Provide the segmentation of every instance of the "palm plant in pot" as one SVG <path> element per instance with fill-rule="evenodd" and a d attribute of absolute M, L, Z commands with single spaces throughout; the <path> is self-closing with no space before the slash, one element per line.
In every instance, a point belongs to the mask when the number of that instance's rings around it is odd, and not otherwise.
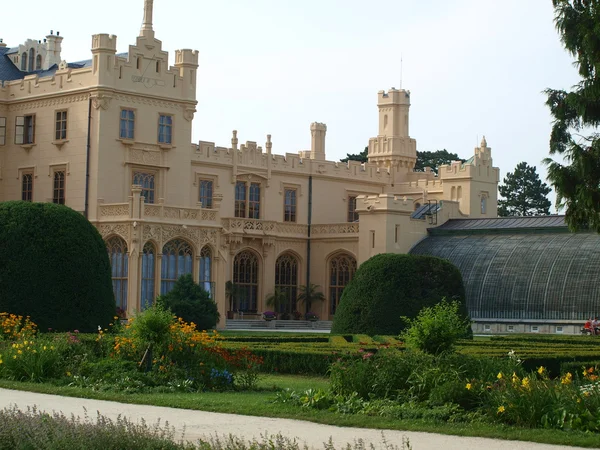
<path fill-rule="evenodd" d="M 282 306 L 286 304 L 288 300 L 287 292 L 283 290 L 276 288 L 273 293 L 269 294 L 266 299 L 266 304 L 274 309 L 275 313 L 280 312 Z"/>
<path fill-rule="evenodd" d="M 325 301 L 325 296 L 320 290 L 320 285 L 309 283 L 311 284 L 300 286 L 299 290 L 299 294 L 297 300 L 305 304 L 306 306 L 306 311 L 310 311 L 312 307 L 315 303 Z M 312 317 L 315 316 L 316 318 L 316 314 L 313 313 L 310 319 L 306 314 L 306 320 L 314 320 Z"/>

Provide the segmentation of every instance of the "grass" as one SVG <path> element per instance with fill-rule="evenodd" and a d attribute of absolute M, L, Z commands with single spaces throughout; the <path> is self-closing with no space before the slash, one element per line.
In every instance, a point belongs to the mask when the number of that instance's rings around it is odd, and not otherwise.
<path fill-rule="evenodd" d="M 415 420 L 399 420 L 362 415 L 342 415 L 327 411 L 303 408 L 286 404 L 274 404 L 275 390 L 289 388 L 298 391 L 309 389 L 327 389 L 329 380 L 323 378 L 281 375 L 269 375 L 262 378 L 256 391 L 244 392 L 227 392 L 136 394 L 112 392 L 100 392 L 75 387 L 59 386 L 48 384 L 22 383 L 4 380 L 0 380 L 0 387 L 10 389 L 21 390 L 73 397 L 115 401 L 125 403 L 152 405 L 185 409 L 268 417 L 296 419 L 331 425 L 366 428 L 429 432 L 463 436 L 474 436 L 513 440 L 520 440 L 559 445 L 566 445 L 593 448 L 599 447 L 597 434 L 536 429 L 525 429 L 493 424 L 440 423 L 427 422 Z"/>

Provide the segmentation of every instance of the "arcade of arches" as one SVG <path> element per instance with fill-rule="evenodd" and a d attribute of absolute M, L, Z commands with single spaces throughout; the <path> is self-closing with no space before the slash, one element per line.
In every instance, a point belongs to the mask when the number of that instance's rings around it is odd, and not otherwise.
<path fill-rule="evenodd" d="M 112 284 L 117 306 L 122 311 L 128 311 L 128 280 L 138 279 L 141 296 L 141 310 L 152 305 L 157 295 L 163 295 L 172 290 L 178 278 L 187 274 L 192 274 L 196 282 L 214 298 L 215 286 L 218 277 L 212 248 L 206 244 L 198 250 L 187 240 L 180 238 L 170 240 L 159 250 L 154 242 L 150 241 L 145 243 L 140 253 L 139 277 L 130 277 L 130 253 L 126 241 L 118 235 L 112 235 L 105 240 L 112 270 Z M 272 266 L 274 285 L 265 287 L 265 271 L 270 269 L 264 267 L 264 259 L 252 249 L 244 249 L 237 252 L 231 261 L 231 280 L 235 288 L 235 294 L 229 296 L 227 308 L 234 312 L 250 315 L 259 315 L 265 310 L 269 309 L 264 301 L 265 297 L 276 289 L 285 293 L 286 301 L 278 306 L 277 312 L 290 314 L 296 311 L 304 312 L 303 307 L 298 301 L 303 269 L 300 257 L 289 251 L 285 251 L 276 258 L 274 268 Z M 345 286 L 351 281 L 357 268 L 356 258 L 345 251 L 339 251 L 327 259 L 327 286 L 318 286 L 328 300 L 323 309 L 326 316 L 334 315 Z"/>

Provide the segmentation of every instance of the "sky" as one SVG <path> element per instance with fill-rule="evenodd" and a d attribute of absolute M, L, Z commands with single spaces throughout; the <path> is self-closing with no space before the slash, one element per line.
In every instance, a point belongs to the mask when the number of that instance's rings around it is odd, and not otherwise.
<path fill-rule="evenodd" d="M 154 29 L 173 65 L 175 49 L 190 48 L 199 50 L 197 109 L 193 127 L 193 141 L 203 140 L 230 147 L 231 131 L 237 129 L 240 142 L 255 141 L 264 146 L 267 133 L 272 135 L 274 154 L 294 153 L 310 148 L 310 122 L 327 123 L 326 151 L 328 160 L 338 160 L 348 153 L 359 153 L 378 132 L 377 91 L 401 86 L 411 92 L 410 132 L 420 152 L 445 149 L 467 159 L 485 134 L 496 167 L 500 167 L 501 181 L 521 160 L 537 167 L 543 181 L 547 174 L 541 161 L 548 156 L 548 144 L 552 120 L 545 104 L 544 88 L 568 89 L 579 81 L 571 56 L 564 51 L 554 26 L 552 0 L 307 0 L 297 1 L 265 0 L 175 1 L 154 0 Z M 102 9 L 89 9 L 90 2 L 62 0 L 60 8 L 48 7 L 48 1 L 29 0 L 27 9 L 41 12 L 29 15 L 27 22 L 3 20 L 0 36 L 11 47 L 30 39 L 43 39 L 51 29 L 64 35 L 62 58 L 70 62 L 90 58 L 91 34 L 106 33 L 118 35 L 118 52 L 126 52 L 139 33 L 143 15 L 143 0 L 102 0 Z"/>

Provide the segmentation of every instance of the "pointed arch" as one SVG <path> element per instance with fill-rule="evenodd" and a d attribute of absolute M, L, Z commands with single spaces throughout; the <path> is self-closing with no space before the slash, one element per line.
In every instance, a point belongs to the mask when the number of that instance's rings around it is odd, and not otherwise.
<path fill-rule="evenodd" d="M 127 244 L 124 239 L 117 235 L 113 235 L 105 240 L 111 266 L 111 272 L 113 291 L 117 307 L 126 312 L 127 309 L 128 275 L 128 251 Z"/>
<path fill-rule="evenodd" d="M 275 269 L 275 289 L 286 293 L 286 302 L 279 306 L 279 311 L 275 312 L 286 313 L 291 313 L 297 310 L 298 282 L 299 262 L 297 257 L 290 252 L 285 252 L 277 258 Z"/>
<path fill-rule="evenodd" d="M 193 265 L 193 248 L 191 244 L 185 240 L 176 238 L 168 242 L 164 245 L 162 250 L 161 273 L 161 296 L 172 290 L 178 278 L 184 275 L 192 273 Z"/>
<path fill-rule="evenodd" d="M 214 298 L 213 268 L 213 253 L 212 248 L 208 245 L 204 245 L 200 251 L 199 266 L 199 285 L 206 291 L 210 294 L 211 298 L 215 299 Z"/>
<path fill-rule="evenodd" d="M 141 274 L 141 309 L 143 310 L 150 306 L 154 303 L 155 295 L 156 261 L 157 261 L 156 246 L 152 241 L 148 241 L 144 246 L 142 251 Z"/>
<path fill-rule="evenodd" d="M 21 71 L 27 71 L 27 68 L 28 56 L 27 52 L 23 52 L 21 56 Z"/>
<path fill-rule="evenodd" d="M 259 273 L 259 258 L 257 254 L 250 250 L 243 250 L 236 255 L 233 262 L 233 283 L 238 287 L 238 295 L 235 301 L 234 310 L 246 312 L 257 312 L 258 299 L 260 278 Z"/>
<path fill-rule="evenodd" d="M 35 51 L 32 47 L 29 52 L 29 65 L 28 63 L 29 71 L 31 72 L 35 70 Z"/>
<path fill-rule="evenodd" d="M 42 58 L 41 54 L 38 54 L 36 58 L 36 61 L 35 70 L 41 70 L 42 68 Z"/>
<path fill-rule="evenodd" d="M 357 269 L 357 263 L 355 257 L 346 252 L 340 252 L 331 257 L 328 264 L 329 284 L 329 299 L 330 315 L 334 315 L 342 295 L 343 291 L 346 286 L 352 279 Z"/>

